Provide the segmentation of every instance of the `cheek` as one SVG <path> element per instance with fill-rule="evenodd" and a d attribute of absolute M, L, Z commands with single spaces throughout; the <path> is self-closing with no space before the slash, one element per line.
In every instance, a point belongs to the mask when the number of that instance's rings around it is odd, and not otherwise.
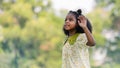
<path fill-rule="evenodd" d="M 70 26 L 75 28 L 77 25 L 75 22 L 71 24 L 72 25 Z"/>

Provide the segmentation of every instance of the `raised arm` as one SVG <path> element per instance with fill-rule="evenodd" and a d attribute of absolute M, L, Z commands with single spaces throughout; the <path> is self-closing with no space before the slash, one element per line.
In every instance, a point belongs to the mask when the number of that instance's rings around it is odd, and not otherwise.
<path fill-rule="evenodd" d="M 87 37 L 88 42 L 87 43 L 88 46 L 94 46 L 95 45 L 95 41 L 92 35 L 87 26 L 87 19 L 83 16 L 79 16 L 78 19 L 79 19 L 78 22 L 79 26 L 82 27 Z"/>

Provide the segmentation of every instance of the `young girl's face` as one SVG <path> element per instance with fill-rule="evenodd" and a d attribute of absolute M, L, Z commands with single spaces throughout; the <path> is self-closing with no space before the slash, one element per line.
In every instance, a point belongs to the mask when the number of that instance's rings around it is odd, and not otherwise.
<path fill-rule="evenodd" d="M 64 29 L 70 31 L 71 30 L 75 30 L 76 24 L 76 19 L 74 14 L 70 13 L 66 16 L 64 27 Z"/>

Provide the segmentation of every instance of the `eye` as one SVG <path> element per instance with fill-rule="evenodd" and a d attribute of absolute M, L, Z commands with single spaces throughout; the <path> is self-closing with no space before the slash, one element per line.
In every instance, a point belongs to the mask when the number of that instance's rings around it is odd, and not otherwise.
<path fill-rule="evenodd" d="M 73 21 L 73 18 L 66 18 L 65 21 L 69 20 L 67 21 Z"/>
<path fill-rule="evenodd" d="M 73 21 L 73 19 L 71 18 L 69 18 L 69 21 Z"/>

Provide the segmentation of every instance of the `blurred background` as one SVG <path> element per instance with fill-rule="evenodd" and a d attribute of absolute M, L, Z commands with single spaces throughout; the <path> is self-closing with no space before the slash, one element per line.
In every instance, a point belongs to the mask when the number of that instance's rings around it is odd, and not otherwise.
<path fill-rule="evenodd" d="M 96 42 L 96 46 L 90 48 L 90 60 L 91 68 L 120 68 L 120 8 L 119 3 L 120 5 L 120 0 L 0 0 L 0 68 L 61 68 L 62 61 L 61 59 L 62 57 L 61 52 L 62 54 L 62 49 L 63 43 L 65 39 L 65 36 L 62 30 L 63 25 L 64 23 L 64 19 L 66 15 L 69 10 L 74 10 L 75 12 L 78 8 L 82 9 L 83 13 L 91 22 L 93 26 L 93 35 L 95 38 Z"/>

